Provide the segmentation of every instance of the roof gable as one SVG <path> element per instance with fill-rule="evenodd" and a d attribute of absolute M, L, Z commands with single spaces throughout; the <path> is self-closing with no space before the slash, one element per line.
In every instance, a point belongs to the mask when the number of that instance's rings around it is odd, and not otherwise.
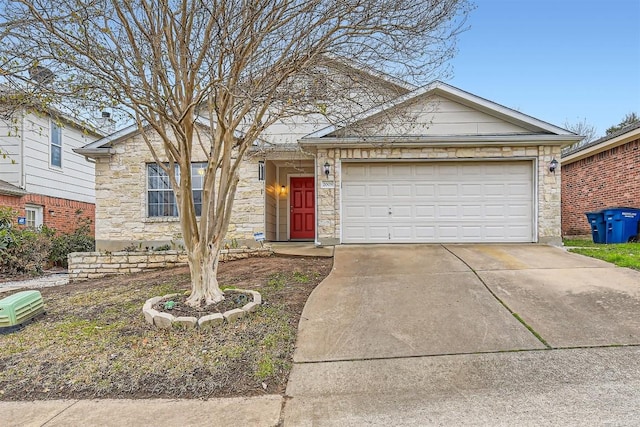
<path fill-rule="evenodd" d="M 360 137 L 364 135 L 376 135 L 388 137 L 400 136 L 405 137 L 415 136 L 486 135 L 522 135 L 541 134 L 575 136 L 571 132 L 514 110 L 484 99 L 441 82 L 437 81 L 373 109 L 353 118 L 347 123 L 327 127 L 304 138 L 340 137 Z"/>

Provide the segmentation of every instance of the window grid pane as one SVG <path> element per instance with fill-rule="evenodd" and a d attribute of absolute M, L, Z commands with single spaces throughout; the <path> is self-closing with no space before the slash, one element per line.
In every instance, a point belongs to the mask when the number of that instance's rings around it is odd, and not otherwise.
<path fill-rule="evenodd" d="M 51 136 L 50 155 L 50 159 L 51 165 L 57 167 L 61 167 L 62 147 L 62 128 L 52 121 L 51 126 Z"/>
<path fill-rule="evenodd" d="M 36 226 L 36 211 L 32 209 L 26 209 L 26 226 L 29 227 L 35 228 Z"/>
<path fill-rule="evenodd" d="M 147 195 L 148 217 L 174 217 L 178 216 L 178 210 L 173 191 L 171 188 L 169 177 L 156 163 L 147 165 L 147 176 L 148 190 Z M 194 207 L 197 216 L 201 215 L 202 207 L 202 188 L 204 179 L 203 172 L 206 169 L 207 163 L 193 163 L 191 166 L 192 187 L 194 200 Z M 179 180 L 179 169 L 177 173 Z"/>

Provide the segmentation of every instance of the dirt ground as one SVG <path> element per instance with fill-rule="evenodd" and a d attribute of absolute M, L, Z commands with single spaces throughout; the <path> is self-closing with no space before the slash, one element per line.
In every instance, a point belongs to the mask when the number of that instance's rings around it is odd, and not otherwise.
<path fill-rule="evenodd" d="M 299 318 L 309 294 L 331 271 L 332 258 L 289 257 L 273 256 L 268 258 L 255 258 L 221 263 L 218 276 L 221 286 L 256 290 L 262 294 L 263 304 L 258 310 L 233 324 L 225 324 L 209 331 L 178 329 L 160 330 L 145 322 L 141 310 L 142 305 L 149 297 L 184 291 L 190 288 L 188 271 L 186 267 L 73 283 L 67 285 L 40 289 L 45 303 L 47 314 L 18 332 L 0 335 L 0 400 L 18 400 L 80 398 L 200 398 L 254 395 L 264 393 L 284 393 L 291 367 Z"/>

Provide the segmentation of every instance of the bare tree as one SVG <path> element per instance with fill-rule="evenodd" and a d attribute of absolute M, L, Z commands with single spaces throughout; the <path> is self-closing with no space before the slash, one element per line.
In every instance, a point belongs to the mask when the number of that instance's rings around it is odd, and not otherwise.
<path fill-rule="evenodd" d="M 578 135 L 583 136 L 583 139 L 573 146 L 574 147 L 582 146 L 594 140 L 597 135 L 597 131 L 595 127 L 587 122 L 586 118 L 573 123 L 565 121 L 564 128 Z"/>
<path fill-rule="evenodd" d="M 25 72 L 37 65 L 45 67 L 55 74 L 55 93 L 69 105 L 72 99 L 79 106 L 112 106 L 135 120 L 157 164 L 169 175 L 179 210 L 181 229 L 191 273 L 192 289 L 189 304 L 198 305 L 223 300 L 216 278 L 219 252 L 229 224 L 241 160 L 266 127 L 285 117 L 307 113 L 338 114 L 330 105 L 318 105 L 312 88 L 318 74 L 329 72 L 322 65 L 326 57 L 351 61 L 396 75 L 420 84 L 431 78 L 454 53 L 455 40 L 471 7 L 467 0 L 85 0 L 0 0 L 0 29 L 9 30 L 0 48 L 4 74 Z M 201 216 L 197 218 L 191 187 L 191 161 L 195 150 L 202 150 L 208 158 L 204 179 Z M 328 85 L 321 96 L 340 105 L 341 92 Z M 149 129 L 160 137 L 161 147 L 155 145 Z M 203 117 L 210 126 L 197 125 Z"/>

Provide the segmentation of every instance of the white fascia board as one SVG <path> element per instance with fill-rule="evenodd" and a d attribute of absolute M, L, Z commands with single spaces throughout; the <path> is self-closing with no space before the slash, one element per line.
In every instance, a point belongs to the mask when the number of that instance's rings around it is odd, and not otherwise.
<path fill-rule="evenodd" d="M 89 158 L 107 157 L 114 153 L 112 149 L 108 147 L 96 148 L 87 148 L 84 147 L 80 148 L 76 148 L 71 151 Z"/>
<path fill-rule="evenodd" d="M 476 146 L 535 145 L 560 145 L 565 146 L 579 141 L 581 137 L 574 135 L 524 134 L 526 135 L 463 135 L 429 136 L 375 137 L 366 137 L 340 138 L 329 137 L 319 138 L 306 138 L 299 140 L 299 144 L 304 147 L 341 147 L 350 148 L 377 147 L 381 144 L 388 144 L 393 147 L 438 147 L 461 146 Z"/>
<path fill-rule="evenodd" d="M 137 122 L 122 129 L 102 138 L 84 146 L 75 152 L 89 156 L 99 154 L 106 155 L 107 151 L 103 151 L 116 143 L 129 138 L 134 135 L 140 132 Z M 205 127 L 211 127 L 211 124 L 207 118 L 200 116 L 198 116 L 195 121 L 198 124 Z M 236 130 L 234 132 L 234 136 L 239 139 L 244 137 L 245 135 L 242 131 Z M 259 141 L 267 145 L 268 143 L 259 138 L 255 142 Z M 144 127 L 150 127 L 147 123 Z M 113 152 L 109 151 L 110 155 Z"/>
<path fill-rule="evenodd" d="M 562 158 L 562 164 L 569 164 L 574 162 L 594 155 L 599 153 L 625 144 L 632 141 L 640 138 L 640 127 L 632 131 L 604 141 L 602 143 L 591 146 Z"/>
<path fill-rule="evenodd" d="M 133 124 L 117 131 L 109 135 L 95 141 L 82 147 L 81 149 L 88 149 L 86 150 L 96 149 L 100 148 L 106 145 L 109 145 L 119 140 L 121 140 L 133 135 L 138 132 L 138 128 L 137 124 Z"/>

